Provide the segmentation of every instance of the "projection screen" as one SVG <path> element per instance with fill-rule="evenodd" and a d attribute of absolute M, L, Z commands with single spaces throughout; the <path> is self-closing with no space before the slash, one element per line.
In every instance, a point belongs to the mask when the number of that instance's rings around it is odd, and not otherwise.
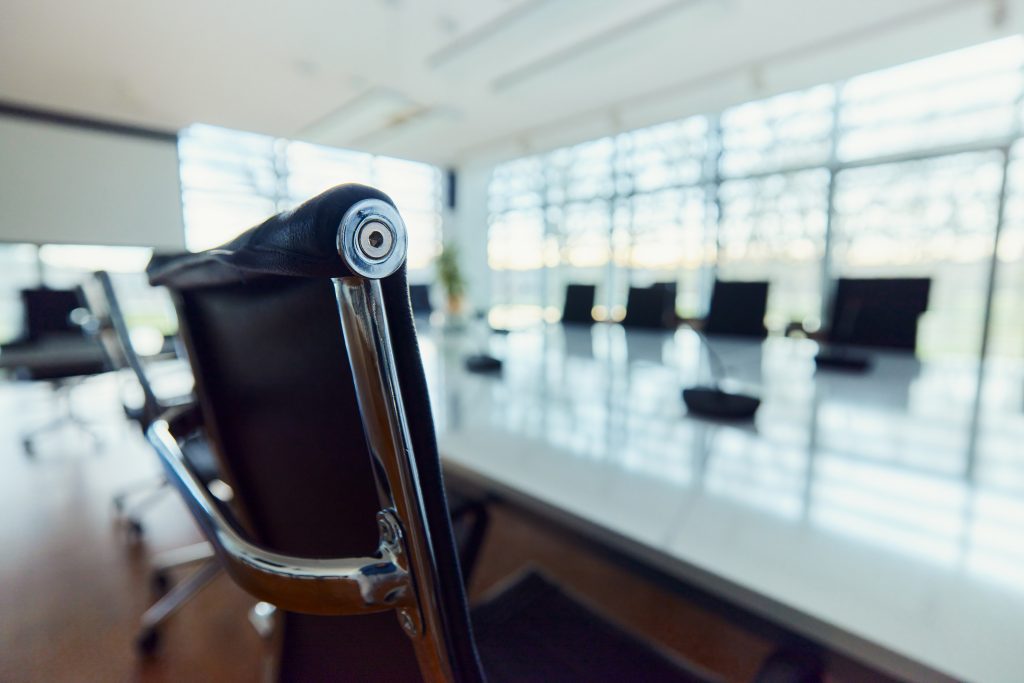
<path fill-rule="evenodd" d="M 0 242 L 15 242 L 155 247 L 159 250 L 184 250 L 184 238 L 177 147 L 173 136 L 147 135 L 0 115 Z"/>

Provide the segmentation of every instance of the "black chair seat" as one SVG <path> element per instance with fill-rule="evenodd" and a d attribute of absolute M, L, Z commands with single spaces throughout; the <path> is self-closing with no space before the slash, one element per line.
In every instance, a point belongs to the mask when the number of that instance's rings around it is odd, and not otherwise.
<path fill-rule="evenodd" d="M 34 340 L 4 345 L 0 354 L 0 368 L 10 370 L 21 380 L 46 380 L 61 379 L 99 374 L 107 369 L 105 357 L 101 348 L 94 340 L 84 336 L 80 333 L 57 333 Z"/>
<path fill-rule="evenodd" d="M 0 368 L 11 370 L 17 378 L 25 380 L 60 380 L 98 374 L 107 370 L 106 359 L 99 344 L 83 332 L 72 320 L 73 312 L 84 305 L 82 294 L 79 290 L 56 290 L 43 287 L 22 290 L 20 294 L 24 312 L 24 329 L 20 340 L 4 345 L 0 351 Z"/>
<path fill-rule="evenodd" d="M 579 681 L 616 683 L 631 680 L 652 682 L 663 681 L 711 681 L 716 679 L 698 673 L 676 662 L 599 616 L 566 594 L 539 574 L 531 572 L 495 597 L 471 611 L 477 646 L 488 680 L 492 683 L 531 681 Z"/>

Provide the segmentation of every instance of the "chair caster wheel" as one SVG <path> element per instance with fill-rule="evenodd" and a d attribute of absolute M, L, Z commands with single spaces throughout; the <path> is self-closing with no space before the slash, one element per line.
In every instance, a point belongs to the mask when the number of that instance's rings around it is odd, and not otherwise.
<path fill-rule="evenodd" d="M 156 571 L 152 573 L 151 580 L 151 587 L 155 594 L 162 595 L 166 593 L 170 586 L 170 579 L 164 571 Z"/>
<path fill-rule="evenodd" d="M 136 648 L 139 654 L 146 656 L 150 656 L 154 654 L 159 644 L 160 639 L 158 630 L 150 628 L 141 630 L 135 641 Z"/>

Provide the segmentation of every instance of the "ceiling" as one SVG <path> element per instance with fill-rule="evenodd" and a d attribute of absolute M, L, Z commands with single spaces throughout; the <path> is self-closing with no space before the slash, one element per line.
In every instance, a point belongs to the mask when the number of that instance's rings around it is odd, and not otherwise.
<path fill-rule="evenodd" d="M 130 0 L 4 0 L 0 14 L 0 101 L 169 130 L 200 122 L 451 165 L 521 154 L 724 106 L 781 91 L 832 80 L 1006 35 L 1024 27 L 1024 0 L 536 0 L 209 0 L 179 0 L 173 4 Z"/>

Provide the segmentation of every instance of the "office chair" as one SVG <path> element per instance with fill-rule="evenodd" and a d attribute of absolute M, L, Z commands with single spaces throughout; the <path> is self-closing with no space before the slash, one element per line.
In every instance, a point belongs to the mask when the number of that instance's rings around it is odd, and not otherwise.
<path fill-rule="evenodd" d="M 878 347 L 913 351 L 916 347 L 918 320 L 928 307 L 931 280 L 927 278 L 884 278 L 862 279 L 841 278 L 837 281 L 830 318 L 831 322 L 827 338 L 828 343 L 850 345 Z"/>
<path fill-rule="evenodd" d="M 674 311 L 677 292 L 677 283 L 673 281 L 666 281 L 664 282 L 655 282 L 649 287 L 652 289 L 660 289 L 666 295 L 666 306 Z"/>
<path fill-rule="evenodd" d="M 704 323 L 703 332 L 709 335 L 730 335 L 764 338 L 768 335 L 764 323 L 769 287 L 769 283 L 761 281 L 741 282 L 715 280 L 708 314 Z"/>
<path fill-rule="evenodd" d="M 918 319 L 928 308 L 930 278 L 856 279 L 841 278 L 837 281 L 830 305 L 829 325 L 825 338 L 826 343 L 814 357 L 817 369 L 833 369 L 860 372 L 866 371 L 871 366 L 871 358 L 849 347 L 877 347 L 908 351 L 916 350 Z"/>
<path fill-rule="evenodd" d="M 411 305 L 414 316 L 422 316 L 429 317 L 433 311 L 433 307 L 430 298 L 430 286 L 425 284 L 409 284 Z"/>
<path fill-rule="evenodd" d="M 176 301 L 183 336 L 196 377 L 198 408 L 173 410 L 150 427 L 149 438 L 198 523 L 240 587 L 284 610 L 277 673 L 279 680 L 484 681 L 524 680 L 523 671 L 533 680 L 703 680 L 699 676 L 590 613 L 543 578 L 532 576 L 469 615 L 452 531 L 404 267 L 407 238 L 402 220 L 389 197 L 369 187 L 348 184 L 328 191 L 285 214 L 276 216 L 218 249 L 189 255 L 150 269 L 151 283 L 169 287 Z M 188 464 L 180 446 L 204 431 L 215 444 L 244 523 L 210 494 Z"/>
<path fill-rule="evenodd" d="M 0 348 L 0 367 L 11 370 L 16 379 L 31 381 L 45 381 L 50 384 L 59 407 L 58 415 L 52 420 L 23 433 L 21 439 L 24 452 L 29 456 L 34 455 L 36 439 L 44 434 L 65 426 L 73 427 L 90 438 L 97 448 L 102 440 L 88 423 L 74 412 L 71 400 L 73 389 L 86 379 L 107 370 L 103 353 L 94 340 L 88 337 L 73 319 L 84 304 L 79 290 L 59 290 L 43 288 L 21 290 L 20 295 L 23 306 L 24 324 L 22 337 Z"/>
<path fill-rule="evenodd" d="M 593 311 L 596 289 L 595 285 L 581 284 L 567 284 L 561 322 L 565 324 L 594 324 Z"/>
<path fill-rule="evenodd" d="M 627 299 L 626 314 L 621 324 L 625 327 L 655 329 L 673 329 L 676 323 L 675 316 L 675 283 L 657 283 L 647 288 L 633 287 L 629 288 Z"/>

